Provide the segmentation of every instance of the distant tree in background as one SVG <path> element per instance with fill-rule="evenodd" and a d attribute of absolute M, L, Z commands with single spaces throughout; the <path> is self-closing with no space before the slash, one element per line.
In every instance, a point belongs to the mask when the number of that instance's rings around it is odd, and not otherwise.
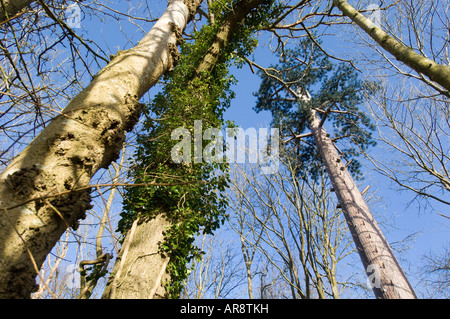
<path fill-rule="evenodd" d="M 311 138 L 307 144 L 310 150 L 300 149 L 299 153 L 307 156 L 299 161 L 305 164 L 313 178 L 323 163 L 333 186 L 365 270 L 369 278 L 376 270 L 378 283 L 372 287 L 377 298 L 416 298 L 415 294 L 394 254 L 356 185 L 350 173 L 358 168 L 358 164 L 352 167 L 352 163 L 356 162 L 357 148 L 364 150 L 372 143 L 370 133 L 362 128 L 367 127 L 373 129 L 367 116 L 358 110 L 358 105 L 363 101 L 364 91 L 370 95 L 376 88 L 376 84 L 360 82 L 354 70 L 350 66 L 341 64 L 334 73 L 326 74 L 334 69 L 320 49 L 320 44 L 312 38 L 308 38 L 292 51 L 285 49 L 280 57 L 280 64 L 269 68 L 260 67 L 262 80 L 257 96 L 256 110 L 270 110 L 274 116 L 274 124 L 285 130 L 290 130 L 291 139 Z M 339 152 L 335 142 L 346 138 L 351 141 L 350 146 Z M 329 120 L 336 136 L 332 138 L 324 128 Z M 305 129 L 309 127 L 310 133 L 301 135 Z M 348 159 L 350 153 L 354 157 Z"/>

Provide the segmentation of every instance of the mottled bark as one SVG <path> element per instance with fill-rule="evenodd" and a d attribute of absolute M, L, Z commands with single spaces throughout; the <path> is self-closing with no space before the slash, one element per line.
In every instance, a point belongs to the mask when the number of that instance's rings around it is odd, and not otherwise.
<path fill-rule="evenodd" d="M 174 0 L 169 3 L 165 12 L 145 37 L 132 49 L 120 52 L 101 70 L 87 87 L 69 103 L 62 113 L 53 120 L 12 162 L 0 176 L 0 298 L 27 298 L 35 288 L 36 272 L 60 237 L 69 226 L 76 228 L 79 220 L 85 217 L 86 210 L 90 208 L 90 179 L 99 169 L 108 167 L 111 162 L 117 158 L 124 142 L 126 132 L 132 129 L 140 114 L 140 105 L 138 101 L 157 81 L 164 73 L 173 68 L 178 56 L 177 44 L 179 35 L 195 12 L 199 4 L 198 0 Z"/>
<path fill-rule="evenodd" d="M 313 110 L 313 118 L 310 124 L 310 128 L 324 164 L 335 191 L 354 241 L 357 250 L 361 258 L 365 271 L 374 284 L 373 289 L 376 298 L 391 299 L 414 299 L 416 296 L 401 267 L 397 260 L 377 223 L 373 217 L 366 203 L 343 162 L 333 143 L 325 130 L 321 126 L 321 122 Z"/>

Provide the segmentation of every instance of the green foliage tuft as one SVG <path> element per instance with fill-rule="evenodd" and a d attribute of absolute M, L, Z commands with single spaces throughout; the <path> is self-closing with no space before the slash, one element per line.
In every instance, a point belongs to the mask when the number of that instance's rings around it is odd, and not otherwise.
<path fill-rule="evenodd" d="M 254 94 L 257 98 L 257 102 L 254 108 L 257 112 L 264 110 L 270 111 L 273 116 L 272 126 L 279 127 L 284 136 L 290 136 L 294 132 L 301 135 L 307 128 L 311 114 L 311 109 L 320 109 L 325 111 L 330 107 L 341 112 L 328 114 L 326 121 L 333 131 L 333 135 L 340 138 L 344 145 L 341 151 L 344 158 L 352 161 L 348 168 L 355 178 L 361 178 L 362 174 L 360 169 L 361 165 L 357 158 L 360 154 L 360 151 L 376 144 L 372 137 L 372 132 L 375 128 L 366 114 L 359 109 L 365 95 L 373 93 L 377 88 L 376 83 L 360 80 L 355 69 L 346 63 L 332 64 L 330 59 L 308 38 L 299 42 L 294 49 L 286 49 L 279 55 L 280 63 L 276 65 L 272 65 L 268 72 L 271 76 L 259 71 L 262 81 L 259 90 Z M 321 159 L 312 137 L 303 138 L 307 143 L 292 142 L 292 146 L 295 150 L 300 171 L 309 173 L 311 177 L 318 178 L 321 165 Z M 303 94 L 307 91 L 311 97 L 310 101 L 295 99 L 275 77 L 279 78 L 289 85 L 291 90 Z"/>

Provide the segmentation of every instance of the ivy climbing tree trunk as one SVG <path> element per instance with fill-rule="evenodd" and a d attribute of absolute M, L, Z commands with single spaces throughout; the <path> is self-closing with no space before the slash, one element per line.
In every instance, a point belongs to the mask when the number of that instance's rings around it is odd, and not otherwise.
<path fill-rule="evenodd" d="M 366 203 L 348 171 L 335 147 L 314 111 L 313 116 L 309 125 L 312 133 L 344 214 L 350 231 L 352 235 L 354 242 L 372 286 L 376 298 L 389 299 L 415 299 L 416 296 L 401 267 L 395 257 L 381 230 L 372 215 Z"/>
<path fill-rule="evenodd" d="M 85 217 L 86 210 L 90 208 L 90 179 L 99 169 L 108 167 L 110 163 L 118 157 L 124 141 L 126 132 L 132 129 L 139 117 L 141 106 L 138 101 L 157 81 L 164 73 L 173 68 L 178 58 L 177 44 L 181 36 L 181 32 L 199 7 L 200 0 L 171 0 L 166 10 L 147 35 L 133 48 L 120 52 L 99 72 L 88 86 L 68 104 L 61 114 L 54 119 L 11 163 L 0 175 L 0 298 L 29 298 L 30 294 L 35 288 L 35 278 L 44 260 L 60 237 L 68 227 L 77 228 L 78 220 Z"/>
<path fill-rule="evenodd" d="M 445 65 L 441 65 L 416 52 L 412 49 L 404 45 L 389 35 L 359 12 L 345 0 L 334 0 L 334 4 L 348 17 L 360 27 L 375 41 L 388 52 L 395 56 L 396 59 L 404 63 L 416 71 L 425 75 L 431 80 L 439 84 L 449 92 L 450 92 L 450 66 Z"/>
<path fill-rule="evenodd" d="M 170 278 L 166 271 L 170 257 L 158 250 L 159 245 L 165 237 L 165 232 L 173 223 L 164 217 L 168 212 L 161 208 L 155 217 L 141 222 L 134 221 L 133 225 L 127 233 L 122 248 L 102 297 L 106 299 L 121 298 L 156 298 L 167 297 L 164 286 Z M 187 87 L 195 88 L 197 84 L 192 84 L 201 77 L 203 73 L 210 73 L 215 67 L 222 51 L 231 41 L 234 33 L 238 31 L 249 12 L 263 3 L 271 1 L 263 0 L 241 0 L 234 8 L 221 22 L 214 37 L 208 45 L 208 49 L 206 53 L 201 59 L 192 78 L 185 82 Z M 195 99 L 202 100 L 201 92 L 190 93 Z M 185 112 L 178 104 L 179 112 Z M 191 120 L 184 117 L 183 121 Z M 194 120 L 203 120 L 199 118 Z"/>

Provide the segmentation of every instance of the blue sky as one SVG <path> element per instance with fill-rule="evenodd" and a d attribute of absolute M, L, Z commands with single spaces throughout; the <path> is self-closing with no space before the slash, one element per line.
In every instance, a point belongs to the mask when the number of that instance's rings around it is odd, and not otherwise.
<path fill-rule="evenodd" d="M 447 219 L 439 216 L 436 212 L 448 215 L 448 206 L 434 202 L 428 205 L 421 201 L 414 200 L 415 195 L 408 191 L 400 191 L 397 185 L 387 178 L 374 171 L 370 161 L 362 161 L 366 166 L 365 171 L 366 179 L 362 181 L 360 189 L 367 185 L 371 185 L 370 191 L 377 197 L 377 202 L 369 204 L 374 217 L 379 221 L 387 239 L 392 244 L 393 248 L 408 248 L 401 253 L 397 255 L 413 286 L 419 288 L 417 274 L 418 268 L 423 262 L 423 256 L 431 253 L 443 252 L 442 248 L 449 242 L 450 234 L 450 226 Z M 241 70 L 233 68 L 233 72 L 238 82 L 234 89 L 237 97 L 232 101 L 231 106 L 225 114 L 225 119 L 234 120 L 237 125 L 245 129 L 249 127 L 270 127 L 271 117 L 270 112 L 264 111 L 257 114 L 253 109 L 257 99 L 252 94 L 258 90 L 260 83 L 259 77 L 251 72 L 249 66 L 245 65 Z M 268 54 L 269 48 L 261 46 L 256 49 L 254 56 L 255 62 L 266 67 L 271 63 L 277 63 L 276 58 Z M 389 160 L 393 153 L 386 151 L 385 145 L 379 144 L 369 150 L 370 154 L 381 160 Z M 333 37 L 327 37 L 328 41 L 324 41 L 324 47 L 331 49 L 333 53 L 339 54 L 342 49 L 346 50 L 344 43 Z M 408 237 L 412 237 L 406 246 L 396 243 Z"/>
<path fill-rule="evenodd" d="M 408 192 L 399 192 L 396 187 L 391 181 L 372 170 L 368 161 L 366 171 L 367 179 L 361 183 L 370 183 L 372 186 L 370 191 L 375 191 L 380 201 L 372 204 L 371 208 L 375 216 L 381 220 L 386 220 L 389 225 L 385 230 L 385 235 L 390 243 L 399 241 L 411 234 L 417 233 L 417 236 L 406 253 L 402 254 L 402 265 L 405 269 L 413 286 L 417 287 L 417 280 L 416 276 L 417 266 L 422 262 L 423 255 L 433 251 L 438 253 L 450 237 L 450 229 L 448 221 L 434 212 L 436 211 L 448 215 L 449 208 L 435 203 L 433 208 L 419 209 L 418 202 L 411 202 L 415 196 Z M 245 129 L 251 127 L 266 127 L 270 125 L 271 118 L 268 112 L 257 113 L 252 109 L 255 104 L 255 98 L 252 93 L 259 89 L 259 77 L 251 72 L 248 66 L 244 65 L 242 69 L 233 69 L 232 71 L 239 83 L 234 88 L 236 96 L 225 115 L 226 119 L 234 120 L 237 125 Z M 137 29 L 134 25 L 125 23 L 120 26 L 116 24 L 84 21 L 82 33 L 86 32 L 90 37 L 99 39 L 103 43 L 114 53 L 118 49 L 122 50 L 130 44 L 121 31 L 125 32 L 134 44 L 142 37 L 143 31 Z M 261 45 L 254 54 L 256 63 L 267 66 L 273 58 L 268 48 Z M 345 41 L 328 38 L 323 45 L 337 54 L 353 49 L 346 47 Z M 388 159 L 391 153 L 386 152 L 380 145 L 372 148 L 371 152 L 380 158 Z M 154 17 L 158 16 L 165 5 L 158 2 L 152 13 Z M 124 7 L 129 5 L 133 2 L 123 2 Z M 154 93 L 156 89 L 150 89 L 150 96 Z M 408 261 L 403 263 L 403 258 Z"/>

